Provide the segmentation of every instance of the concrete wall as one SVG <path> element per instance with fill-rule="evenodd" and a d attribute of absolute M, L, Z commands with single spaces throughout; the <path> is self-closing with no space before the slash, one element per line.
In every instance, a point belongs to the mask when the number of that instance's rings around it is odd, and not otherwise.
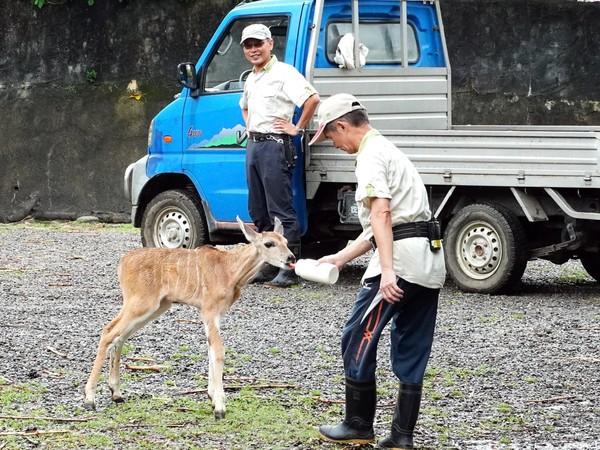
<path fill-rule="evenodd" d="M 107 220 L 127 220 L 130 207 L 122 192 L 122 180 L 125 167 L 145 154 L 148 127 L 152 117 L 180 91 L 176 78 L 176 67 L 179 62 L 196 60 L 227 11 L 236 4 L 236 0 L 172 1 L 146 0 L 101 0 L 89 8 L 84 0 L 48 3 L 40 10 L 31 1 L 0 0 L 0 155 L 0 221 L 18 220 L 27 215 L 46 218 L 70 218 L 93 213 Z M 135 79 L 142 94 L 140 101 L 131 97 L 126 87 Z M 95 71 L 98 77 L 90 82 L 89 71 Z"/>
<path fill-rule="evenodd" d="M 237 0 L 200 0 L 185 2 L 150 0 L 101 0 L 90 8 L 84 0 L 74 0 L 37 9 L 30 0 L 0 0 L 0 135 L 0 221 L 16 221 L 28 215 L 40 218 L 71 218 L 92 213 L 108 221 L 128 220 L 129 205 L 122 193 L 122 178 L 125 167 L 145 153 L 148 126 L 152 117 L 180 90 L 175 80 L 176 63 L 196 60 L 223 16 Z M 453 73 L 453 123 L 492 124 L 600 124 L 600 89 L 597 76 L 600 68 L 600 5 L 559 0 L 532 1 L 520 0 L 441 0 Z M 140 100 L 132 98 L 126 87 L 135 79 L 142 94 Z"/>
<path fill-rule="evenodd" d="M 600 3 L 585 3 L 561 0 L 531 1 L 524 0 L 510 1 L 442 1 L 448 45 L 453 75 L 453 122 L 459 124 L 511 124 L 600 125 L 600 87 L 598 81 L 600 70 Z"/>

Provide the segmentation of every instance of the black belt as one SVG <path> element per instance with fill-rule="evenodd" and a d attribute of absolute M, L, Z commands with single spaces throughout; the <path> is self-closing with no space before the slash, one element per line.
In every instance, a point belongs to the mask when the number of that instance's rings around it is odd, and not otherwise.
<path fill-rule="evenodd" d="M 403 224 L 397 225 L 392 228 L 394 241 L 399 240 L 416 237 L 429 237 L 429 229 L 428 222 L 422 221 L 420 222 L 414 222 Z M 377 247 L 374 237 L 371 237 L 370 239 L 373 249 Z"/>
<path fill-rule="evenodd" d="M 267 133 L 253 132 L 249 132 L 249 138 L 255 142 L 260 142 L 269 140 L 276 141 L 291 141 L 292 136 L 284 133 L 278 134 L 280 133 Z"/>

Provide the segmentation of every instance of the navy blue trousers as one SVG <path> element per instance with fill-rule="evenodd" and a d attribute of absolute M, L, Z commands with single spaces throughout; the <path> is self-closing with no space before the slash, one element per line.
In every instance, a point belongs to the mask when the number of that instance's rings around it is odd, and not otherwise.
<path fill-rule="evenodd" d="M 249 193 L 248 200 L 248 206 L 250 217 L 260 232 L 272 230 L 274 223 L 274 217 L 278 217 L 284 226 L 284 235 L 290 243 L 299 242 L 301 238 L 301 230 L 293 204 L 292 181 L 293 162 L 286 159 L 286 145 L 294 145 L 290 143 L 282 143 L 270 140 L 258 142 L 249 139 L 246 148 L 246 174 Z"/>
<path fill-rule="evenodd" d="M 377 349 L 381 334 L 387 323 L 391 321 L 391 361 L 393 372 L 402 383 L 422 384 L 432 345 L 440 290 L 427 288 L 399 279 L 398 284 L 404 291 L 404 298 L 399 303 L 391 304 L 382 299 L 365 317 L 370 304 L 379 291 L 380 276 L 366 281 L 358 294 L 349 318 L 344 328 L 342 338 L 342 353 L 346 377 L 358 381 L 375 381 Z"/>

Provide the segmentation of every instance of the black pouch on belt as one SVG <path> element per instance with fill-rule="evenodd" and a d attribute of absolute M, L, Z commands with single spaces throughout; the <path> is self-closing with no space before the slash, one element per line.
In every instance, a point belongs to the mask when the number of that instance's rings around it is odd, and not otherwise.
<path fill-rule="evenodd" d="M 284 156 L 288 166 L 288 168 L 293 169 L 295 166 L 297 158 L 297 152 L 295 147 L 291 139 L 284 139 Z"/>
<path fill-rule="evenodd" d="M 439 251 L 442 247 L 442 242 L 441 227 L 439 222 L 435 219 L 431 219 L 431 220 L 427 222 L 428 230 L 428 236 L 430 247 L 431 252 Z"/>

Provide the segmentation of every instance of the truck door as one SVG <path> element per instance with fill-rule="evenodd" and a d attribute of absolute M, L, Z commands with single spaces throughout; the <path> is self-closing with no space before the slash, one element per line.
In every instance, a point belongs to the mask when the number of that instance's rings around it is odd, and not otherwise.
<path fill-rule="evenodd" d="M 206 214 L 217 222 L 234 222 L 237 214 L 246 222 L 251 222 L 248 212 L 245 167 L 245 148 L 246 142 L 242 140 L 246 130 L 239 103 L 246 78 L 252 66 L 245 58 L 240 43 L 242 31 L 248 25 L 258 22 L 265 24 L 271 29 L 274 41 L 274 53 L 280 61 L 285 61 L 289 19 L 287 15 L 278 16 L 242 17 L 232 20 L 215 39 L 212 53 L 203 56 L 198 68 L 200 76 L 200 95 L 195 98 L 189 97 L 185 104 L 182 123 L 183 143 L 183 169 L 194 182 L 202 198 Z"/>

